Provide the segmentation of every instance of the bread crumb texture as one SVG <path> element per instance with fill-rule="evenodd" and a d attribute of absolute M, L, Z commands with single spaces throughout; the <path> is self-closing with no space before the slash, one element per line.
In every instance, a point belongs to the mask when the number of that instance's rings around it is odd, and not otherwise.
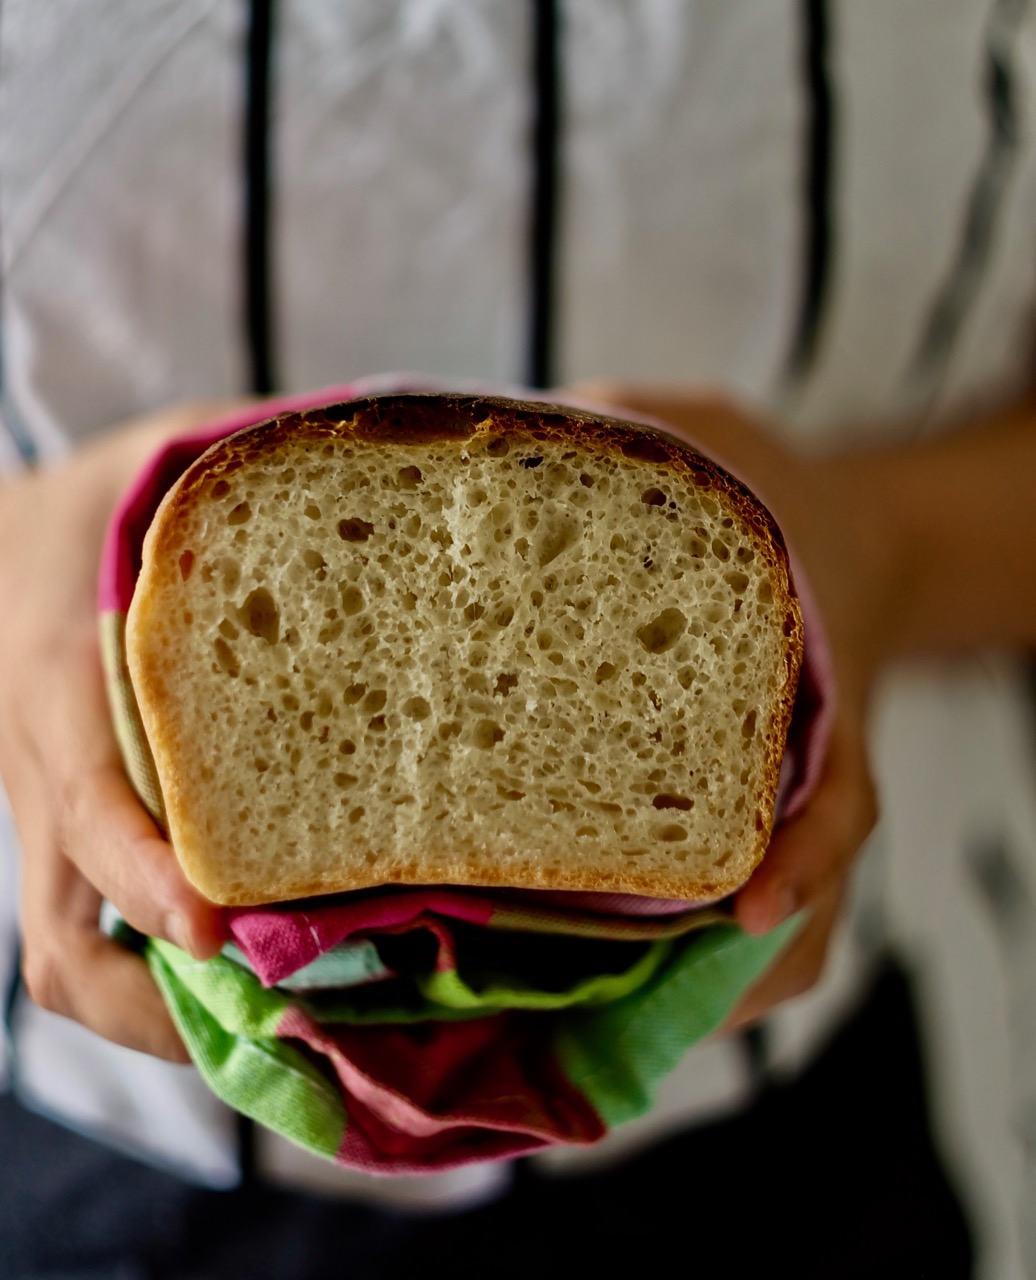
<path fill-rule="evenodd" d="M 623 891 L 694 899 L 718 896 L 744 881 L 765 850 L 801 650 L 801 620 L 781 544 L 767 512 L 724 472 L 667 438 L 603 419 L 463 399 L 404 397 L 295 416 L 235 436 L 210 450 L 167 497 L 152 526 L 128 626 L 129 663 L 163 788 L 173 843 L 191 881 L 218 903 L 244 904 L 395 882 Z"/>

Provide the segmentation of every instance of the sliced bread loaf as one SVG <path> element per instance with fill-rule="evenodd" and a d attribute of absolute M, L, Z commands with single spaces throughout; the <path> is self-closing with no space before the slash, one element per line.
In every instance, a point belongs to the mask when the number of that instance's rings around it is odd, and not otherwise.
<path fill-rule="evenodd" d="M 170 837 L 189 879 L 215 902 L 251 904 L 388 883 L 423 883 L 612 891 L 699 900 L 722 896 L 744 882 L 766 850 L 802 651 L 802 624 L 780 535 L 763 505 L 718 466 L 666 435 L 619 421 L 534 403 L 451 395 L 403 395 L 371 398 L 277 419 L 235 434 L 209 449 L 167 494 L 151 526 L 126 631 L 130 671 L 163 790 Z"/>

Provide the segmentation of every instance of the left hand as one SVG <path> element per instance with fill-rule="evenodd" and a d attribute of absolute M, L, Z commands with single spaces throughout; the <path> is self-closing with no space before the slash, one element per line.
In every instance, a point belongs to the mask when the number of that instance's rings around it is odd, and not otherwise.
<path fill-rule="evenodd" d="M 852 469 L 839 467 L 836 461 L 798 452 L 737 404 L 702 388 L 596 382 L 570 388 L 571 394 L 622 417 L 623 411 L 656 418 L 741 473 L 769 506 L 805 569 L 828 633 L 837 687 L 836 716 L 820 782 L 803 811 L 776 829 L 765 858 L 734 900 L 737 920 L 748 933 L 764 934 L 798 911 L 806 917 L 800 931 L 772 967 L 742 999 L 727 1022 L 728 1031 L 759 1019 L 780 1003 L 810 989 L 820 978 L 854 858 L 877 820 L 877 807 L 865 738 L 868 698 L 882 652 L 883 621 L 895 582 L 890 551 L 868 520 L 865 496 L 854 486 Z"/>

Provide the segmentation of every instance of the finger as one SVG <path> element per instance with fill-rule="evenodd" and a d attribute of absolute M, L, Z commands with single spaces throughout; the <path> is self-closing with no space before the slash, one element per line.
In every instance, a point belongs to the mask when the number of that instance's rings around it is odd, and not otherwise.
<path fill-rule="evenodd" d="M 60 848 L 137 931 L 171 941 L 201 960 L 218 954 L 228 936 L 223 910 L 206 901 L 186 880 L 172 850 L 138 800 L 119 766 L 99 766 L 76 780 L 61 807 L 57 839 Z"/>
<path fill-rule="evenodd" d="M 34 807 L 51 813 L 50 829 L 37 835 L 40 841 L 52 841 L 59 853 L 76 865 L 86 879 L 140 932 L 170 940 L 200 959 L 217 954 L 227 936 L 222 912 L 187 882 L 171 848 L 137 798 L 125 775 L 111 723 L 96 638 L 85 638 L 71 638 L 48 667 L 47 689 L 34 699 L 35 727 L 26 731 L 35 746 L 38 782 L 34 788 Z M 26 872 L 40 859 L 27 849 Z M 41 742 L 46 743 L 46 759 L 42 753 Z"/>
<path fill-rule="evenodd" d="M 53 855 L 46 878 L 46 894 L 35 893 L 27 886 L 23 921 L 23 971 L 28 994 L 40 1007 L 77 1021 L 105 1039 L 179 1064 L 190 1060 L 144 960 L 103 935 L 99 928 L 100 896 L 67 860 Z"/>
<path fill-rule="evenodd" d="M 835 727 L 820 783 L 805 809 L 795 818 L 777 828 L 765 858 L 735 900 L 735 915 L 742 928 L 755 935 L 766 933 L 799 910 L 816 905 L 833 883 L 840 882 L 877 819 L 877 800 L 867 761 L 864 742 L 856 718 L 845 713 Z"/>
<path fill-rule="evenodd" d="M 786 949 L 771 967 L 740 1000 L 724 1026 L 723 1031 L 729 1032 L 758 1021 L 779 1005 L 810 990 L 821 978 L 827 957 L 828 947 L 844 896 L 843 884 L 838 884 L 828 891 Z"/>

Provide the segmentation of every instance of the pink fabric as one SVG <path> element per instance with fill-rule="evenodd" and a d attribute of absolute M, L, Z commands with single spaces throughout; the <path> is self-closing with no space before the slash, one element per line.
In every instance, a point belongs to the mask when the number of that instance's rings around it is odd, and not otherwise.
<path fill-rule="evenodd" d="M 291 904 L 273 904 L 265 907 L 232 909 L 227 915 L 231 933 L 263 984 L 270 987 L 278 983 L 354 935 L 393 931 L 401 926 L 432 927 L 435 915 L 485 926 L 495 910 L 491 899 L 450 889 L 422 888 L 407 892 L 366 891 L 312 904 L 313 910 L 301 909 Z"/>
<path fill-rule="evenodd" d="M 549 1040 L 551 1021 L 514 1013 L 457 1022 L 432 1022 L 406 1026 L 320 1027 L 295 1007 L 280 1022 L 277 1035 L 320 1055 L 336 1074 L 347 1102 L 349 1121 L 337 1159 L 348 1166 L 395 1174 L 437 1171 L 474 1162 L 518 1156 L 560 1141 L 581 1144 L 596 1141 L 606 1132 L 600 1117 L 554 1064 Z"/>

